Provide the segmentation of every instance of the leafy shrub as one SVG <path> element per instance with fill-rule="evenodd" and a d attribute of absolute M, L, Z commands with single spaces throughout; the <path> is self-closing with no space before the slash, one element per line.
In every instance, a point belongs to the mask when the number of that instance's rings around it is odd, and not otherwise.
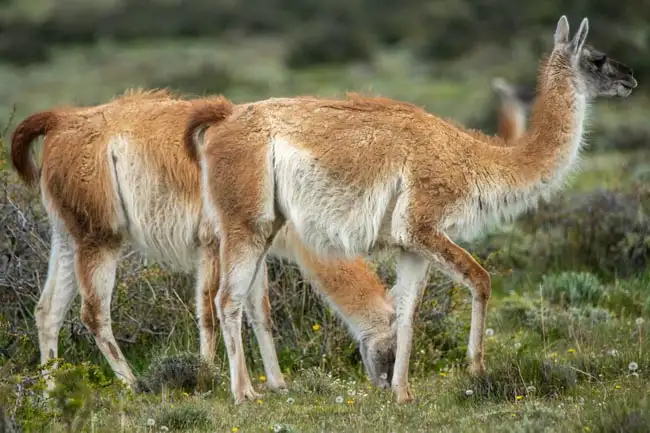
<path fill-rule="evenodd" d="M 319 368 L 313 367 L 301 371 L 300 376 L 292 385 L 293 389 L 298 392 L 303 392 L 308 394 L 323 395 L 332 394 L 336 389 L 332 376 Z"/>
<path fill-rule="evenodd" d="M 650 218 L 646 212 L 649 194 L 647 189 L 639 187 L 630 192 L 619 190 L 599 190 L 586 194 L 577 193 L 558 196 L 548 203 L 541 203 L 538 209 L 522 217 L 519 221 L 516 229 L 506 234 L 497 234 L 486 237 L 476 248 L 490 267 L 501 269 L 520 269 L 539 274 L 566 270 L 589 271 L 605 281 L 616 277 L 629 277 L 642 272 L 646 269 L 650 255 Z"/>
<path fill-rule="evenodd" d="M 601 303 L 603 307 L 605 307 L 619 316 L 635 318 L 641 316 L 646 316 L 650 315 L 650 275 L 646 274 L 625 280 L 617 280 L 609 287 L 604 298 Z"/>
<path fill-rule="evenodd" d="M 86 379 L 87 370 L 82 366 L 72 366 L 69 368 L 62 368 L 55 371 L 54 378 L 56 384 L 50 395 L 61 414 L 62 421 L 65 423 L 69 432 L 78 431 L 88 420 L 88 416 L 92 409 L 92 393 L 91 388 Z"/>
<path fill-rule="evenodd" d="M 215 368 L 206 364 L 197 354 L 191 353 L 181 353 L 173 356 L 163 357 L 152 362 L 140 382 L 140 386 L 151 391 L 158 393 L 164 388 L 171 389 L 178 389 L 188 393 L 193 392 L 197 389 L 206 390 L 213 389 L 220 380 L 220 374 Z"/>
<path fill-rule="evenodd" d="M 593 307 L 587 306 L 580 308 L 571 308 L 569 311 L 570 313 L 576 321 L 581 321 L 584 323 L 586 322 L 589 326 L 608 322 L 614 317 L 611 311 L 607 309 L 599 307 Z"/>
<path fill-rule="evenodd" d="M 543 295 L 548 298 L 551 302 L 561 304 L 581 305 L 587 304 L 596 306 L 604 294 L 604 289 L 596 275 L 586 272 L 580 272 L 568 271 L 556 274 L 545 275 L 542 280 Z"/>
<path fill-rule="evenodd" d="M 464 375 L 459 377 L 457 382 L 458 396 L 462 401 L 467 399 L 465 391 L 469 389 L 473 391 L 472 399 L 499 401 L 515 401 L 517 396 L 524 397 L 532 395 L 546 397 L 558 396 L 572 391 L 578 383 L 578 377 L 575 370 L 566 365 L 553 362 L 549 360 L 542 359 L 535 353 L 526 353 L 511 357 L 499 357 L 499 362 L 492 367 L 486 375 L 475 377 Z"/>
<path fill-rule="evenodd" d="M 172 431 L 186 431 L 194 429 L 209 429 L 213 425 L 212 420 L 208 411 L 195 405 L 187 404 L 175 407 L 167 407 L 163 409 L 157 417 L 156 423 L 162 426 L 166 426 Z"/>

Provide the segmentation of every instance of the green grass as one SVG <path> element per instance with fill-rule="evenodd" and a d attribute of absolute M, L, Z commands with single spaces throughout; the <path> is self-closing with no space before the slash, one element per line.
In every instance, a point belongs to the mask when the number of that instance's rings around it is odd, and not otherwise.
<path fill-rule="evenodd" d="M 283 431 L 315 432 L 324 431 L 481 431 L 643 431 L 650 418 L 650 402 L 647 397 L 650 346 L 644 339 L 650 329 L 647 324 L 637 325 L 634 320 L 614 319 L 594 327 L 575 318 L 565 323 L 570 328 L 564 337 L 554 337 L 550 329 L 559 310 L 550 314 L 549 331 L 541 331 L 525 326 L 515 326 L 507 320 L 509 312 L 500 299 L 493 303 L 489 323 L 492 334 L 487 341 L 487 377 L 479 379 L 470 378 L 462 368 L 453 366 L 411 378 L 416 401 L 409 405 L 397 406 L 390 391 L 379 391 L 360 378 L 337 377 L 316 366 L 288 375 L 290 391 L 282 396 L 265 391 L 260 399 L 235 407 L 232 403 L 227 382 L 220 383 L 207 394 L 194 394 L 171 389 L 154 394 L 131 394 L 116 386 L 92 385 L 95 390 L 85 401 L 87 413 L 83 431 L 164 431 L 163 426 L 175 431 L 207 432 L 212 431 L 265 431 L 282 426 Z M 63 431 L 59 408 L 36 411 L 29 422 L 34 426 L 42 424 L 52 431 Z M 263 390 L 263 377 L 259 371 L 253 371 L 254 383 L 258 390 Z M 80 383 L 68 378 L 66 389 L 80 389 Z M 630 423 L 629 429 L 615 430 L 620 423 Z M 639 364 L 636 370 L 630 371 L 630 362 Z M 414 361 L 421 355 L 414 353 Z"/>

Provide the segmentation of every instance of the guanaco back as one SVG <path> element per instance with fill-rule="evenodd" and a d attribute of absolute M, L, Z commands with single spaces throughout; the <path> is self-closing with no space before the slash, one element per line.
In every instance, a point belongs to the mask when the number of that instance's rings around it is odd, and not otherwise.
<path fill-rule="evenodd" d="M 232 112 L 232 106 L 221 97 L 204 100 L 183 100 L 164 91 L 131 91 L 113 101 L 95 107 L 63 107 L 31 115 L 18 125 L 12 137 L 12 163 L 22 179 L 30 185 L 40 182 L 43 202 L 51 223 L 52 241 L 47 278 L 35 311 L 42 364 L 57 356 L 59 330 L 77 292 L 82 296 L 82 319 L 117 376 L 133 386 L 135 377 L 114 337 L 111 325 L 110 307 L 120 249 L 128 242 L 173 269 L 197 273 L 196 312 L 199 324 L 201 356 L 209 362 L 214 358 L 216 339 L 216 321 L 214 301 L 220 282 L 219 236 L 203 213 L 200 173 L 196 165 L 187 156 L 182 145 L 186 122 L 193 107 L 208 102 L 216 108 L 210 111 L 211 120 L 227 118 Z M 302 271 L 341 317 L 360 344 L 361 355 L 369 375 L 377 386 L 389 386 L 395 351 L 394 310 L 387 300 L 384 285 L 361 257 L 334 261 L 321 259 L 303 245 L 293 229 L 287 224 L 276 238 L 270 254 L 299 264 Z M 279 366 L 272 337 L 268 288 L 264 271 L 264 283 L 246 299 L 245 307 L 260 346 L 269 389 L 284 390 L 286 385 Z M 44 135 L 42 169 L 38 167 L 30 152 L 34 139 Z"/>

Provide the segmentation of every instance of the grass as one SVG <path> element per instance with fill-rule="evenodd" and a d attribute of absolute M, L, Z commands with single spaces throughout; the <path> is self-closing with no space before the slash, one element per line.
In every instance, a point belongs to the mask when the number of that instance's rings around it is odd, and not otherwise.
<path fill-rule="evenodd" d="M 396 406 L 391 392 L 373 389 L 364 378 L 357 350 L 341 323 L 307 286 L 292 266 L 272 266 L 271 295 L 278 355 L 291 387 L 286 396 L 264 392 L 261 400 L 234 407 L 229 390 L 227 360 L 220 340 L 215 371 L 199 377 L 200 365 L 193 357 L 199 350 L 193 314 L 192 278 L 170 273 L 133 256 L 120 266 L 112 312 L 115 332 L 128 360 L 152 392 L 131 394 L 114 382 L 113 374 L 79 321 L 78 299 L 61 333 L 60 355 L 71 364 L 61 366 L 61 400 L 39 400 L 38 349 L 32 312 L 47 266 L 48 229 L 36 192 L 27 193 L 11 175 L 3 176 L 3 231 L 0 246 L 13 254 L 19 273 L 0 276 L 0 404 L 26 431 L 155 432 L 162 431 L 217 432 L 276 431 L 367 431 L 642 432 L 650 423 L 650 362 L 649 326 L 650 296 L 647 274 L 600 281 L 594 268 L 561 275 L 556 268 L 536 268 L 534 263 L 513 271 L 493 266 L 494 296 L 490 303 L 486 361 L 489 375 L 477 380 L 465 374 L 463 363 L 470 318 L 469 294 L 434 274 L 419 306 L 411 365 L 411 381 L 417 400 L 412 405 Z M 57 51 L 52 64 L 17 69 L 0 65 L 1 99 L 18 103 L 11 127 L 29 113 L 64 103 L 96 104 L 130 87 L 184 83 L 200 94 L 203 87 L 239 100 L 305 93 L 325 95 L 340 94 L 347 90 L 374 92 L 426 105 L 429 110 L 464 122 L 481 116 L 490 106 L 489 83 L 493 76 L 516 68 L 520 59 L 504 57 L 499 65 L 486 65 L 482 56 L 427 69 L 401 48 L 377 53 L 371 65 L 313 69 L 292 73 L 282 65 L 282 45 L 273 40 L 229 41 L 195 40 L 123 45 L 110 44 Z M 649 165 L 644 149 L 633 152 L 600 152 L 586 156 L 582 172 L 568 184 L 568 193 L 589 193 L 598 187 L 627 189 L 635 185 L 635 175 Z M 597 126 L 607 130 L 622 125 L 642 126 L 645 100 L 640 96 L 627 103 L 600 102 L 593 116 Z M 256 389 L 263 389 L 263 368 L 251 330 L 244 329 L 247 358 Z M 504 233 L 520 245 L 500 245 L 501 249 L 527 248 L 526 239 Z M 378 263 L 379 272 L 390 285 L 391 263 Z M 8 104 L 0 108 L 0 122 L 7 120 L 13 108 Z M 473 61 L 481 64 L 481 73 L 472 72 Z M 0 167 L 7 167 L 7 156 L 0 154 Z M 155 306 L 150 299 L 152 288 L 157 294 Z M 481 250 L 479 241 L 468 250 Z M 645 323 L 635 323 L 643 315 Z"/>
<path fill-rule="evenodd" d="M 261 399 L 235 408 L 230 397 L 226 359 L 220 346 L 216 373 L 198 386 L 197 340 L 190 309 L 177 313 L 175 330 L 162 339 L 146 336 L 133 345 L 125 344 L 127 357 L 153 392 L 133 394 L 120 388 L 91 341 L 62 338 L 63 357 L 74 364 L 62 366 L 63 371 L 78 371 L 64 375 L 61 384 L 69 395 L 81 395 L 82 403 L 76 406 L 67 399 L 58 405 L 39 401 L 29 390 L 38 390 L 38 381 L 26 380 L 37 375 L 34 362 L 20 365 L 5 360 L 0 367 L 12 371 L 0 384 L 20 380 L 25 388 L 18 403 L 11 391 L 6 395 L 25 431 L 84 431 L 101 432 L 124 431 L 186 431 L 190 432 L 275 431 L 315 432 L 328 431 L 480 431 L 532 432 L 537 431 L 643 432 L 649 421 L 650 320 L 639 317 L 637 305 L 650 304 L 645 275 L 605 282 L 588 273 L 547 274 L 542 280 L 522 280 L 513 292 L 502 285 L 510 276 L 495 277 L 495 288 L 488 318 L 487 359 L 488 375 L 475 380 L 465 373 L 462 357 L 469 324 L 468 292 L 451 287 L 450 315 L 441 322 L 432 318 L 432 307 L 447 296 L 435 293 L 435 275 L 419 307 L 414 348 L 411 360 L 411 382 L 417 399 L 412 405 L 396 406 L 391 392 L 374 389 L 365 379 L 358 359 L 342 354 L 356 351 L 340 324 L 315 305 L 299 312 L 301 293 L 290 294 L 298 276 L 293 271 L 273 278 L 272 302 L 276 317 L 285 315 L 282 304 L 287 301 L 297 321 L 305 323 L 294 334 L 286 335 L 286 329 L 276 329 L 281 361 L 291 390 L 283 396 L 264 391 L 263 368 L 249 329 L 245 331 L 250 371 L 256 388 L 264 393 Z M 121 275 L 129 287 L 118 283 L 116 303 L 123 305 L 126 296 L 138 290 L 138 278 L 144 278 L 147 284 L 169 286 L 188 284 L 151 268 Z M 25 340 L 17 360 L 37 350 L 34 340 Z M 319 347 L 329 339 L 335 339 L 337 348 L 321 357 Z M 134 311 L 145 312 L 144 301 L 134 297 Z M 576 179 L 581 189 L 590 183 L 579 177 L 591 175 L 587 170 Z M 186 302 L 191 302 L 191 290 L 178 294 Z M 599 166 L 599 157 L 588 159 L 588 166 Z M 166 312 L 162 297 L 163 310 L 149 314 L 154 318 Z M 121 335 L 120 320 L 115 320 L 116 334 Z"/>
<path fill-rule="evenodd" d="M 380 425 L 380 431 L 518 431 L 642 431 L 650 417 L 650 402 L 647 395 L 650 347 L 639 335 L 650 330 L 647 324 L 637 325 L 634 320 L 615 319 L 591 332 L 578 321 L 570 322 L 575 332 L 564 338 L 553 338 L 524 327 L 513 327 L 507 322 L 500 323 L 500 301 L 496 303 L 490 318 L 491 334 L 487 341 L 488 377 L 480 379 L 470 378 L 462 369 L 453 367 L 413 378 L 412 383 L 417 399 L 412 405 L 396 406 L 391 392 L 374 389 L 365 380 L 335 376 L 318 367 L 307 368 L 289 376 L 290 391 L 285 396 L 265 392 L 260 400 L 233 407 L 226 382 L 219 383 L 207 394 L 193 393 L 176 389 L 163 390 L 155 394 L 131 394 L 114 385 L 94 388 L 94 397 L 85 399 L 84 421 L 75 425 L 85 431 L 118 431 L 186 431 L 197 432 L 220 431 L 290 431 L 309 432 L 332 431 L 375 431 Z M 49 431 L 65 431 L 60 423 L 45 417 Z M 264 378 L 258 371 L 253 382 L 258 389 L 263 389 Z M 46 412 L 61 417 L 61 408 Z M 77 389 L 68 380 L 67 390 Z"/>

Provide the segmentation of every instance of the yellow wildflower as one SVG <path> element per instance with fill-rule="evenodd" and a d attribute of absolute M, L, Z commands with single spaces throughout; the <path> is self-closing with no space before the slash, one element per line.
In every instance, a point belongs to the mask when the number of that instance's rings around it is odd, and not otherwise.
<path fill-rule="evenodd" d="M 258 377 L 260 378 L 259 379 L 261 382 L 265 382 L 266 380 L 266 376 L 262 375 Z"/>
<path fill-rule="evenodd" d="M 573 348 L 569 348 L 568 351 L 568 353 L 572 354 L 576 352 L 577 351 Z"/>
<path fill-rule="evenodd" d="M 321 327 L 320 326 L 319 324 L 314 324 L 312 327 L 313 331 L 319 331 Z"/>
<path fill-rule="evenodd" d="M 515 398 L 517 400 L 522 400 L 523 398 L 523 396 L 521 395 L 516 395 Z"/>

